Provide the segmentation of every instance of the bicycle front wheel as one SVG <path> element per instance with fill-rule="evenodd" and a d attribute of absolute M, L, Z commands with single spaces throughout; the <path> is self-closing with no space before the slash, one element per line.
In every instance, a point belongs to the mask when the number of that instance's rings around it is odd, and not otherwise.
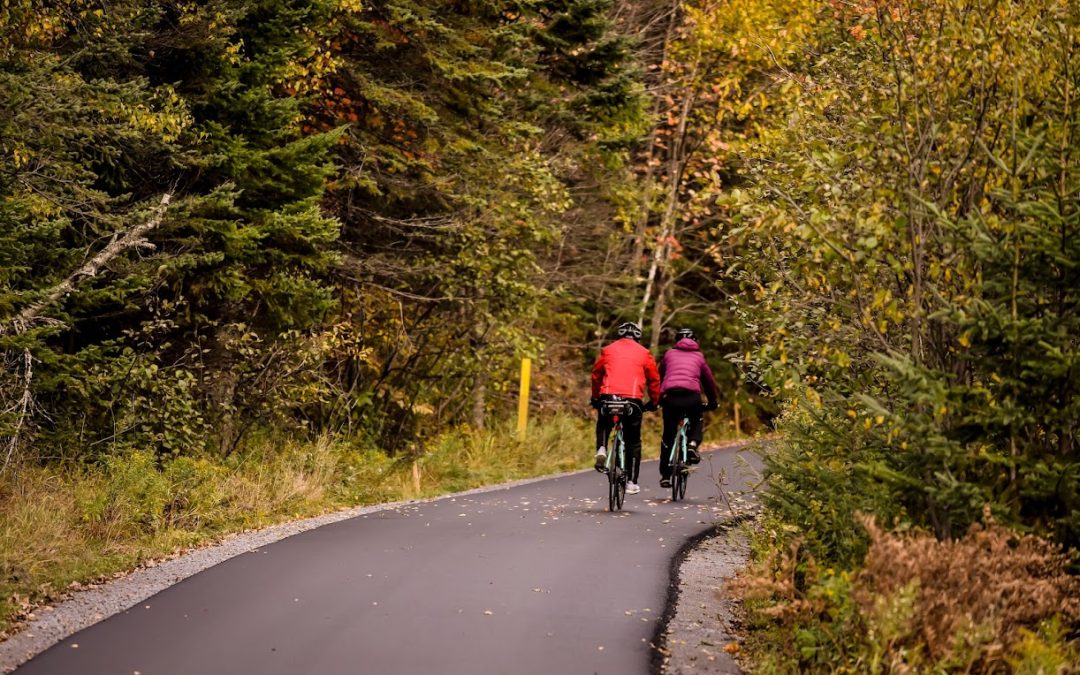
<path fill-rule="evenodd" d="M 688 480 L 688 474 L 684 467 L 680 474 L 680 478 L 677 484 L 678 485 L 679 497 L 680 500 L 684 500 L 686 492 Z"/>

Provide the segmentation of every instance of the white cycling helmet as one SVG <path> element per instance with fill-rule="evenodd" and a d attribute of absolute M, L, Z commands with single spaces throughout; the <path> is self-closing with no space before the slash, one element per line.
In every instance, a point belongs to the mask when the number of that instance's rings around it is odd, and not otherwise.
<path fill-rule="evenodd" d="M 636 341 L 640 340 L 643 334 L 641 328 L 636 323 L 630 322 L 625 322 L 618 327 L 617 332 L 618 336 L 622 338 L 628 337 Z"/>

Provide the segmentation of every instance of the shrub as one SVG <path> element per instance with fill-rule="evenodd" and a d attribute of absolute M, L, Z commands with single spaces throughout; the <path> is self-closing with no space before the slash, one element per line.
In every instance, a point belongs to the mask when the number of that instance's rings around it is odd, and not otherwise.
<path fill-rule="evenodd" d="M 880 480 L 880 462 L 885 451 L 866 436 L 850 432 L 850 419 L 809 400 L 800 400 L 791 404 L 780 420 L 787 432 L 764 458 L 769 489 L 761 498 L 771 512 L 803 536 L 802 546 L 816 558 L 844 566 L 854 566 L 866 553 L 868 542 L 867 532 L 858 525 L 857 513 L 872 513 L 888 522 L 904 517 L 904 511 L 890 486 Z"/>
<path fill-rule="evenodd" d="M 888 534 L 869 519 L 865 520 L 870 544 L 863 568 L 856 573 L 820 567 L 796 541 L 786 552 L 778 549 L 733 586 L 747 602 L 753 624 L 763 630 L 757 645 L 760 669 L 770 672 L 1055 672 L 1080 658 L 1080 648 L 1068 639 L 1066 627 L 1080 625 L 1080 581 L 1067 573 L 1068 558 L 1055 545 L 1034 535 L 1023 535 L 995 524 L 977 525 L 960 541 L 940 541 L 925 533 Z"/>
<path fill-rule="evenodd" d="M 205 525 L 217 524 L 222 519 L 218 508 L 224 499 L 224 492 L 220 482 L 225 473 L 225 468 L 204 458 L 197 459 L 183 456 L 165 462 L 162 473 L 169 487 L 169 497 L 163 516 L 165 524 L 169 527 L 190 530 L 196 530 Z"/>
<path fill-rule="evenodd" d="M 1016 649 L 1024 637 L 1023 631 L 1036 631 L 1042 622 L 1059 615 L 1071 623 L 1080 622 L 1080 581 L 1066 572 L 1068 560 L 1050 541 L 1031 535 L 1022 535 L 995 524 L 973 526 L 963 539 L 943 542 L 926 535 L 889 536 L 869 520 L 866 525 L 873 542 L 858 580 L 858 601 L 865 612 L 878 597 L 891 595 L 915 583 L 917 587 L 916 611 L 909 621 L 906 640 L 924 647 L 931 660 L 986 672 L 1001 668 L 1004 655 Z"/>
<path fill-rule="evenodd" d="M 153 533 L 163 525 L 166 504 L 170 501 L 169 483 L 158 469 L 155 456 L 143 450 L 106 458 L 104 475 L 83 485 L 79 508 L 83 516 L 89 534 L 104 540 L 112 540 Z"/>

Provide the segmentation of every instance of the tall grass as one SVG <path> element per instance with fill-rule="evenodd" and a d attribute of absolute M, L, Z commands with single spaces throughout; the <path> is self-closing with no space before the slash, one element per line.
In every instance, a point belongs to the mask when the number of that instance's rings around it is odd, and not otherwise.
<path fill-rule="evenodd" d="M 433 496 L 511 480 L 589 467 L 592 459 L 592 422 L 562 414 L 530 426 L 527 442 L 519 444 L 512 429 L 505 424 L 486 431 L 455 429 L 438 436 L 420 455 L 391 458 L 378 450 L 359 448 L 343 439 L 322 438 L 312 441 L 263 438 L 224 461 L 213 457 L 181 457 L 162 460 L 145 451 L 119 455 L 92 466 L 23 466 L 0 479 L 0 634 L 10 629 L 38 605 L 63 595 L 73 584 L 85 583 L 133 568 L 142 562 L 216 539 L 222 535 L 346 507 Z"/>

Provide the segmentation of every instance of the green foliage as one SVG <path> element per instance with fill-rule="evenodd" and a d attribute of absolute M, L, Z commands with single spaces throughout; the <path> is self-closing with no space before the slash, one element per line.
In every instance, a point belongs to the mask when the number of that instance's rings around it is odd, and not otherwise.
<path fill-rule="evenodd" d="M 336 64 L 311 82 L 306 124 L 313 130 L 351 123 L 337 150 L 341 171 L 330 186 L 330 205 L 342 222 L 341 300 L 335 319 L 362 327 L 356 336 L 364 357 L 331 360 L 336 387 L 345 392 L 365 392 L 366 398 L 353 409 L 329 408 L 316 414 L 333 426 L 359 415 L 363 427 L 394 451 L 406 450 L 421 427 L 469 421 L 481 426 L 488 412 L 508 413 L 508 388 L 522 355 L 540 356 L 543 346 L 536 327 L 555 324 L 557 312 L 574 310 L 549 272 L 563 259 L 549 260 L 551 248 L 578 235 L 567 215 L 607 197 L 571 189 L 589 179 L 601 183 L 600 193 L 624 184 L 625 145 L 643 132 L 642 95 L 627 44 L 608 17 L 609 2 L 435 3 L 396 0 L 366 3 L 362 11 L 333 14 L 319 31 L 330 36 L 328 57 Z"/>
<path fill-rule="evenodd" d="M 83 2 L 51 3 L 39 14 L 31 2 L 4 13 L 3 107 L 0 196 L 0 260 L 8 260 L 0 289 L 0 312 L 7 324 L 17 312 L 43 297 L 106 243 L 150 218 L 142 206 L 172 192 L 174 201 L 163 222 L 147 236 L 154 252 L 140 256 L 120 252 L 93 281 L 76 278 L 75 289 L 45 309 L 45 326 L 22 333 L 6 325 L 0 348 L 16 353 L 27 347 L 36 361 L 31 385 L 36 405 L 48 412 L 52 424 L 38 430 L 43 446 L 70 447 L 72 438 L 92 449 L 117 440 L 170 452 L 199 449 L 213 424 L 227 449 L 235 440 L 233 417 L 240 410 L 257 417 L 274 401 L 236 398 L 238 369 L 276 373 L 275 355 L 283 331 L 312 328 L 327 314 L 331 292 L 326 278 L 339 225 L 321 212 L 319 201 L 330 169 L 333 134 L 304 135 L 298 123 L 299 101 L 280 90 L 281 79 L 312 46 L 293 26 L 324 10 L 318 3 L 255 3 L 224 1 L 195 7 L 134 0 L 112 5 L 107 12 Z M 241 355 L 236 333 L 249 337 Z M 22 391 L 16 376 L 9 389 Z"/>
<path fill-rule="evenodd" d="M 1036 630 L 1022 630 L 1023 640 L 1014 647 L 1012 654 L 1008 660 L 1009 665 L 1017 675 L 1037 675 L 1041 673 L 1067 672 L 1068 667 L 1074 667 L 1080 660 L 1080 649 L 1075 644 L 1067 641 L 1066 629 L 1057 616 L 1040 624 Z"/>
<path fill-rule="evenodd" d="M 856 523 L 860 514 L 876 513 L 884 522 L 892 523 L 905 518 L 902 495 L 909 487 L 901 474 L 891 473 L 883 476 L 883 455 L 878 445 L 859 435 L 850 432 L 850 419 L 806 401 L 794 405 L 778 420 L 786 434 L 775 450 L 764 458 L 770 487 L 762 498 L 768 508 L 805 538 L 805 546 L 813 555 L 848 566 L 855 566 L 865 555 L 868 542 L 864 528 L 858 527 L 839 527 L 841 523 Z M 893 479 L 899 485 L 890 490 L 885 479 Z"/>
<path fill-rule="evenodd" d="M 127 0 L 103 8 L 83 0 L 48 3 L 27 0 L 4 6 L 0 18 L 0 352 L 0 438 L 20 440 L 26 456 L 94 459 L 144 448 L 173 457 L 213 449 L 227 457 L 252 430 L 337 431 L 383 442 L 388 452 L 413 451 L 424 430 L 509 412 L 510 384 L 521 355 L 543 356 L 545 337 L 579 342 L 587 329 L 568 321 L 585 301 L 565 291 L 578 269 L 592 269 L 606 250 L 579 259 L 561 252 L 607 227 L 608 213 L 636 199 L 629 150 L 647 129 L 640 64 L 609 0 L 453 3 L 226 0 L 190 4 Z M 164 193 L 173 197 L 163 219 L 135 246 L 110 254 L 93 275 L 75 274 L 82 264 L 149 219 Z M 38 302 L 46 303 L 29 325 L 15 325 L 17 316 Z M 616 260 L 603 282 L 625 283 L 625 274 Z"/>
<path fill-rule="evenodd" d="M 783 3 L 764 1 L 694 8 L 692 33 L 682 38 L 674 72 L 717 76 L 713 105 L 701 107 L 712 151 L 690 166 L 683 216 L 710 224 L 701 246 L 725 274 L 718 286 L 728 291 L 736 324 L 745 327 L 729 358 L 784 412 L 778 421 L 784 435 L 767 461 L 770 550 L 799 544 L 800 555 L 785 569 L 793 585 L 774 594 L 756 634 L 762 643 L 756 666 L 782 672 L 951 671 L 1020 668 L 1030 641 L 1031 668 L 1044 656 L 1051 666 L 1075 649 L 1064 632 L 1042 643 L 1031 635 L 1055 607 L 1024 618 L 1027 638 L 1001 637 L 995 619 L 964 624 L 917 633 L 904 624 L 950 614 L 949 608 L 912 608 L 911 593 L 924 603 L 928 585 L 877 589 L 878 608 L 857 597 L 870 539 L 858 522 L 867 513 L 901 532 L 925 527 L 944 541 L 960 537 L 985 515 L 1076 549 L 1080 463 L 1075 423 L 1078 392 L 1076 304 L 1080 184 L 1076 175 L 1079 12 L 1073 4 L 1050 0 L 1019 5 L 988 2 Z M 979 551 L 968 570 L 934 592 L 942 603 L 996 583 L 985 579 L 1004 554 Z M 995 655 L 1003 640 L 1010 645 L 1009 666 Z M 951 578 L 945 567 L 926 574 Z M 946 646 L 939 635 L 958 636 Z"/>
<path fill-rule="evenodd" d="M 1070 160 L 1077 154 L 1077 8 L 1053 1 L 1010 5 L 975 2 L 943 5 L 914 0 L 882 11 L 860 6 L 821 8 L 837 20 L 822 23 L 805 40 L 820 56 L 793 64 L 779 123 L 760 128 L 743 173 L 754 187 L 730 191 L 723 204 L 742 249 L 730 268 L 754 302 L 740 302 L 741 317 L 756 329 L 757 346 L 740 357 L 764 388 L 793 402 L 788 448 L 771 466 L 787 518 L 811 532 L 817 554 L 852 563 L 860 549 L 850 545 L 855 509 L 930 527 L 941 537 L 959 536 L 989 505 L 997 518 L 1076 547 L 1080 456 L 1073 419 L 1080 404 L 1076 304 L 1080 183 Z M 832 488 L 820 483 L 815 495 L 837 519 L 827 523 L 798 491 L 821 482 L 823 474 L 832 477 Z M 849 490 L 837 489 L 848 476 Z"/>

